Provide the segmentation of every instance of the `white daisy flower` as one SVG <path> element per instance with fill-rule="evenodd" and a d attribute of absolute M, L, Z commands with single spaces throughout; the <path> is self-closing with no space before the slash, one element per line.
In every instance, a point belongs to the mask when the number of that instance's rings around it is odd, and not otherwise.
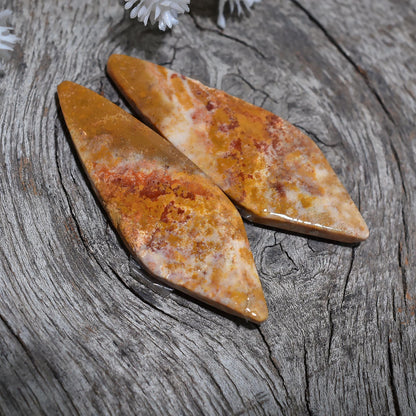
<path fill-rule="evenodd" d="M 11 27 L 3 26 L 1 25 L 6 25 L 6 21 L 11 15 L 11 10 L 5 10 L 0 12 L 0 51 L 12 51 L 14 44 L 20 39 L 10 32 L 12 29 Z"/>
<path fill-rule="evenodd" d="M 130 18 L 136 18 L 145 25 L 150 21 L 151 25 L 157 22 L 160 30 L 164 31 L 168 28 L 171 28 L 178 23 L 177 16 L 189 11 L 189 6 L 190 0 L 125 0 L 125 9 L 127 10 L 131 9 L 130 14 Z"/>

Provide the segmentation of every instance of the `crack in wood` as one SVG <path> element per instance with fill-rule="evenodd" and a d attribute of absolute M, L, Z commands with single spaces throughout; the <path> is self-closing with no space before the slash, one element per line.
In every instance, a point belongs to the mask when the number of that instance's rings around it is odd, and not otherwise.
<path fill-rule="evenodd" d="M 172 319 L 178 322 L 183 323 L 180 321 L 175 317 L 165 311 L 158 306 L 149 299 L 148 299 L 138 290 L 132 286 L 126 283 L 117 270 L 110 265 L 108 265 L 109 268 L 120 283 L 136 297 L 140 299 L 145 304 L 153 309 L 154 309 Z"/>
<path fill-rule="evenodd" d="M 306 347 L 306 342 L 304 338 L 303 343 L 303 355 L 304 373 L 305 387 L 304 391 L 304 395 L 307 413 L 312 416 L 312 414 L 310 406 L 310 388 L 309 381 L 310 377 L 308 365 L 307 361 L 308 359 L 308 355 Z"/>
<path fill-rule="evenodd" d="M 69 210 L 70 215 L 73 220 L 75 226 L 78 234 L 83 245 L 87 252 L 88 253 L 92 253 L 90 248 L 87 240 L 86 240 L 76 216 L 71 203 L 70 196 L 64 184 L 58 152 L 58 126 L 56 122 L 54 128 L 55 148 L 55 158 L 59 181 L 65 197 Z"/>
<path fill-rule="evenodd" d="M 147 273 L 143 267 L 141 267 L 138 261 L 136 261 L 132 255 L 130 255 L 128 265 L 129 270 L 128 274 L 137 282 L 142 285 L 146 288 L 152 293 L 157 294 L 160 299 L 166 299 L 175 289 L 172 288 L 161 282 L 156 282 L 156 279 L 151 278 Z"/>
<path fill-rule="evenodd" d="M 328 365 L 329 363 L 332 345 L 333 336 L 334 328 L 334 324 L 332 320 L 332 313 L 330 309 L 328 308 L 329 300 L 328 298 L 327 306 L 329 325 L 329 336 L 327 349 L 326 360 Z"/>
<path fill-rule="evenodd" d="M 173 53 L 171 58 L 169 61 L 158 63 L 159 65 L 164 66 L 171 66 L 173 63 L 175 61 L 177 52 L 187 48 L 187 46 L 181 47 L 178 48 L 177 46 L 179 39 L 172 48 L 173 49 Z"/>
<path fill-rule="evenodd" d="M 311 21 L 313 23 L 318 27 L 329 41 L 353 67 L 356 71 L 361 77 L 365 83 L 380 105 L 386 115 L 393 125 L 397 126 L 394 118 L 369 78 L 367 72 L 355 62 L 352 58 L 343 48 L 339 43 L 329 32 L 319 20 L 305 7 L 297 0 L 289 0 L 297 7 L 304 12 Z"/>
<path fill-rule="evenodd" d="M 13 329 L 5 317 L 0 313 L 0 319 L 11 334 L 14 338 L 21 346 L 30 359 L 31 359 L 31 354 L 30 350 L 27 349 L 26 345 L 21 338 Z"/>
<path fill-rule="evenodd" d="M 259 257 L 262 261 L 260 261 L 260 265 L 258 266 L 257 266 L 262 276 L 269 276 L 269 273 L 264 270 L 263 263 L 263 258 L 264 260 L 266 250 L 277 246 L 277 235 L 276 237 L 277 232 L 274 232 L 273 235 L 274 243 L 263 247 L 260 252 Z"/>
<path fill-rule="evenodd" d="M 397 255 L 398 259 L 398 263 L 400 270 L 403 295 L 403 299 L 405 304 L 407 303 L 406 295 L 407 291 L 407 280 L 406 271 L 403 263 L 402 254 L 402 242 L 398 242 L 398 253 Z"/>
<path fill-rule="evenodd" d="M 359 211 L 361 211 L 361 189 L 360 182 L 358 182 L 357 187 L 358 188 L 357 193 L 357 206 Z"/>
<path fill-rule="evenodd" d="M 345 278 L 342 292 L 341 305 L 341 309 L 342 307 L 344 302 L 346 290 L 349 280 L 352 270 L 355 257 L 355 247 L 352 247 L 351 250 L 351 255 L 349 267 Z"/>
<path fill-rule="evenodd" d="M 310 137 L 312 138 L 317 142 L 327 147 L 335 147 L 339 146 L 340 143 L 327 143 L 318 137 L 317 134 L 316 134 L 302 126 L 298 124 L 294 123 L 292 123 L 293 125 L 301 130 L 305 133 Z"/>
<path fill-rule="evenodd" d="M 276 100 L 272 97 L 268 93 L 261 89 L 257 88 L 253 85 L 246 79 L 245 79 L 241 73 L 240 69 L 238 67 L 238 73 L 231 73 L 228 75 L 233 76 L 234 76 L 242 80 L 252 91 L 261 93 L 265 96 L 264 100 L 262 102 L 261 106 L 263 106 L 264 102 L 268 99 L 274 103 L 279 104 Z"/>
<path fill-rule="evenodd" d="M 266 55 L 254 46 L 240 39 L 233 36 L 227 34 L 220 30 L 216 29 L 206 28 L 201 25 L 200 24 L 197 20 L 197 19 L 192 12 L 190 10 L 189 14 L 194 23 L 195 27 L 201 31 L 205 31 L 209 32 L 214 33 L 220 36 L 241 44 L 246 47 L 252 50 L 264 59 L 267 60 L 268 58 Z"/>
<path fill-rule="evenodd" d="M 405 184 L 405 179 L 401 164 L 400 159 L 394 144 L 390 142 L 390 145 L 394 159 L 398 169 L 401 182 L 401 187 L 403 192 L 402 201 L 402 205 L 401 212 L 404 236 L 404 241 L 408 250 L 407 243 L 410 241 L 407 221 L 407 217 L 404 209 L 405 203 L 407 199 L 407 190 Z M 407 281 L 407 273 L 405 265 L 405 262 L 403 262 L 402 255 L 403 243 L 399 241 L 398 254 L 398 262 L 401 274 L 401 280 L 403 291 L 403 295 L 404 303 L 407 304 L 407 299 L 406 297 L 408 288 Z"/>
<path fill-rule="evenodd" d="M 5 317 L 0 313 L 0 319 L 3 323 L 9 332 L 20 346 L 21 346 L 25 354 L 29 359 L 40 378 L 44 380 L 45 384 L 48 384 L 44 374 L 39 368 L 37 363 L 31 351 L 26 344 L 22 339 L 18 333 L 13 329 Z M 77 407 L 73 401 L 71 395 L 64 386 L 61 381 L 57 375 L 56 371 L 52 368 L 48 362 L 44 362 L 50 371 L 55 380 L 59 385 L 66 396 L 73 409 L 78 416 L 80 416 Z M 42 414 L 46 414 L 40 405 L 38 399 L 33 391 L 32 392 L 35 398 L 39 405 L 39 409 Z"/>
<path fill-rule="evenodd" d="M 276 363 L 273 357 L 271 348 L 263 332 L 261 327 L 259 325 L 258 330 L 260 335 L 267 349 L 269 360 L 271 363 L 278 377 L 281 382 L 286 395 L 286 398 L 289 399 L 289 395 L 285 381 L 283 377 L 280 372 L 279 368 Z M 283 405 L 280 402 L 276 396 L 273 390 L 272 389 L 272 394 L 274 398 L 276 403 L 281 411 L 284 413 Z"/>
<path fill-rule="evenodd" d="M 125 281 L 118 272 L 117 270 L 110 265 L 107 265 L 119 282 L 135 296 L 148 306 L 157 311 L 177 322 L 181 324 L 181 325 L 186 324 L 184 325 L 190 326 L 188 322 L 179 320 L 177 317 L 167 312 L 159 306 L 146 297 L 142 292 L 125 282 Z M 107 274 L 104 268 L 99 264 L 103 271 Z M 157 295 L 161 296 L 158 292 L 152 291 Z M 183 308 L 184 305 L 177 303 Z M 171 292 L 176 292 L 173 288 Z M 176 293 L 180 296 L 182 294 Z M 191 310 L 190 308 L 187 309 Z"/>
<path fill-rule="evenodd" d="M 299 271 L 299 267 L 297 266 L 295 262 L 289 254 L 287 250 L 284 249 L 282 244 L 281 241 L 278 245 L 283 253 L 284 253 L 289 260 L 293 265 L 295 269 L 295 271 Z"/>
<path fill-rule="evenodd" d="M 401 412 L 400 407 L 397 391 L 394 378 L 394 373 L 392 356 L 390 344 L 389 339 L 387 339 L 387 353 L 388 375 L 388 383 L 392 396 L 395 413 L 396 416 L 401 416 Z"/>

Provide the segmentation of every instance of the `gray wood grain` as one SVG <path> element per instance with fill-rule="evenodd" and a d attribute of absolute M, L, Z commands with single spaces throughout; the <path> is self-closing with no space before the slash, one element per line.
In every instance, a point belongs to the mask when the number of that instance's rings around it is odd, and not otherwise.
<path fill-rule="evenodd" d="M 416 301 L 415 208 L 416 6 L 411 0 L 354 0 L 348 1 L 265 0 L 256 6 L 249 17 L 229 18 L 225 32 L 216 27 L 216 1 L 192 1 L 192 13 L 181 17 L 181 24 L 165 34 L 146 29 L 127 18 L 118 2 L 3 0 L 0 7 L 14 10 L 12 23 L 21 40 L 10 60 L 2 65 L 0 80 L 0 330 L 0 415 L 48 414 L 85 415 L 105 414 L 224 415 L 341 415 L 411 415 L 416 413 Z M 127 108 L 105 75 L 106 58 L 113 52 L 137 56 L 171 68 L 275 112 L 307 132 L 319 145 L 364 215 L 371 231 L 369 240 L 357 246 L 342 245 L 245 224 L 270 310 L 269 320 L 260 327 L 234 319 L 153 282 L 128 255 L 92 193 L 71 146 L 56 102 L 56 87 L 64 78 L 101 92 L 123 108 Z"/>

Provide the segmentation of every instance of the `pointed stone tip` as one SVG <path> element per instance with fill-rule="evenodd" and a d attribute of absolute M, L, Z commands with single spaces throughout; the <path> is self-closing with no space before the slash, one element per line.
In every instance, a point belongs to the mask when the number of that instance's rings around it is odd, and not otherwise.
<path fill-rule="evenodd" d="M 69 88 L 73 83 L 71 81 L 63 80 L 57 87 L 58 95 L 60 94 Z"/>
<path fill-rule="evenodd" d="M 358 209 L 358 207 L 354 205 L 354 209 L 355 214 L 351 219 L 350 217 L 350 222 L 346 222 L 347 226 L 342 230 L 341 235 L 338 239 L 338 241 L 343 241 L 349 243 L 360 243 L 368 239 L 369 235 L 369 230 L 367 225 L 361 214 Z"/>
<path fill-rule="evenodd" d="M 236 307 L 228 306 L 223 303 L 216 302 L 211 299 L 206 297 L 202 299 L 205 303 L 209 304 L 227 313 L 242 319 L 253 323 L 259 325 L 266 321 L 269 314 L 267 305 L 262 288 L 258 287 L 253 296 L 253 292 L 248 296 L 247 300 L 247 304 L 245 307 L 242 305 L 236 305 Z M 179 289 L 195 297 L 195 295 L 183 288 Z"/>
<path fill-rule="evenodd" d="M 257 324 L 260 324 L 266 321 L 268 317 L 268 309 L 265 300 L 262 301 L 264 302 L 259 302 L 259 304 L 255 306 L 256 307 L 251 310 L 247 311 L 249 319 L 253 322 Z"/>
<path fill-rule="evenodd" d="M 88 89 L 78 84 L 71 81 L 63 80 L 57 87 L 58 97 L 61 99 L 65 94 L 69 92 L 73 92 L 76 90 L 80 91 L 81 90 L 86 90 Z"/>
<path fill-rule="evenodd" d="M 366 225 L 366 230 L 362 235 L 362 241 L 364 241 L 368 239 L 370 234 L 368 227 Z"/>
<path fill-rule="evenodd" d="M 252 290 L 249 294 L 247 299 L 247 303 L 244 310 L 243 314 L 245 318 L 256 324 L 260 324 L 265 321 L 268 317 L 268 309 L 264 293 L 259 280 L 259 286 Z"/>
<path fill-rule="evenodd" d="M 111 54 L 109 58 L 108 59 L 108 63 L 114 63 L 121 60 L 140 60 L 139 58 L 135 58 L 131 56 L 120 54 Z"/>
<path fill-rule="evenodd" d="M 111 54 L 108 60 L 108 62 L 110 62 L 118 60 L 125 58 L 129 58 L 129 56 L 121 54 Z"/>
<path fill-rule="evenodd" d="M 76 87 L 80 87 L 79 85 L 74 83 L 70 81 L 64 80 L 57 87 L 57 93 L 60 106 L 65 118 L 65 109 L 70 98 Z"/>
<path fill-rule="evenodd" d="M 366 224 L 363 219 L 359 223 L 359 225 L 355 224 L 349 224 L 346 228 L 337 230 L 330 230 L 332 231 L 324 230 L 318 231 L 317 233 L 312 231 L 310 234 L 311 235 L 322 238 L 349 244 L 357 244 L 362 242 L 366 240 L 369 236 L 369 230 Z"/>
<path fill-rule="evenodd" d="M 155 67 L 159 65 L 135 57 L 119 54 L 112 54 L 108 59 L 106 68 L 107 72 L 111 78 L 115 78 L 122 72 L 134 70 L 141 70 L 144 68 Z"/>
<path fill-rule="evenodd" d="M 357 242 L 361 242 L 367 240 L 369 236 L 370 233 L 368 228 L 366 224 L 363 219 L 363 223 L 362 226 L 360 230 L 357 234 Z"/>
<path fill-rule="evenodd" d="M 116 54 L 112 54 L 108 59 L 107 64 L 107 68 L 110 67 L 118 61 L 122 55 Z"/>
<path fill-rule="evenodd" d="M 109 76 L 116 84 L 117 85 L 119 81 L 120 75 L 123 72 L 121 68 L 125 66 L 127 59 L 131 59 L 132 58 L 125 55 L 116 54 L 112 54 L 108 59 L 106 67 L 106 71 Z"/>
<path fill-rule="evenodd" d="M 337 234 L 336 232 L 334 236 L 330 236 L 327 238 L 337 241 L 354 244 L 356 243 L 360 243 L 368 239 L 369 235 L 369 230 L 366 224 L 363 222 L 360 228 L 351 230 L 350 232 L 343 231 Z"/>
<path fill-rule="evenodd" d="M 117 54 L 113 54 L 108 58 L 107 65 L 107 71 L 111 71 L 121 63 L 124 61 L 125 61 L 128 59 L 132 59 L 134 58 L 125 55 Z"/>

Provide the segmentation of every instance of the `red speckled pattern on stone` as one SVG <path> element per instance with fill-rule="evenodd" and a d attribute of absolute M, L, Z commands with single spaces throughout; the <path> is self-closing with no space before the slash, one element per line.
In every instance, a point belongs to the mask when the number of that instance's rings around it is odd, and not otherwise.
<path fill-rule="evenodd" d="M 266 320 L 268 312 L 263 293 L 245 231 L 241 218 L 233 205 L 217 186 L 191 162 L 167 141 L 130 115 L 99 95 L 79 85 L 67 81 L 58 86 L 58 95 L 64 117 L 77 151 L 94 188 L 113 223 L 133 255 L 155 276 L 162 279 L 170 285 L 220 309 L 258 323 Z"/>
<path fill-rule="evenodd" d="M 300 233 L 346 242 L 357 242 L 367 239 L 369 232 L 363 218 L 321 151 L 309 137 L 288 122 L 269 112 L 219 90 L 207 87 L 201 83 L 149 62 L 122 55 L 111 55 L 107 67 L 108 73 L 135 109 L 143 115 L 162 134 L 206 173 L 239 207 L 243 216 L 252 221 Z"/>

